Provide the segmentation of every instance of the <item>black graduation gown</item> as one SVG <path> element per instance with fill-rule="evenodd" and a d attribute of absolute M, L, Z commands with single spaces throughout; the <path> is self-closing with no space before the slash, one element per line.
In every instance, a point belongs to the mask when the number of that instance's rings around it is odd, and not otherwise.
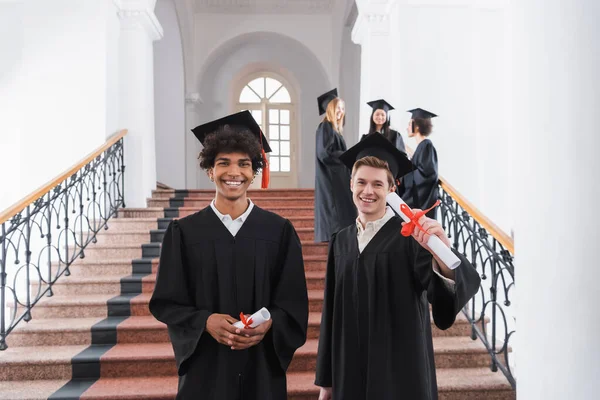
<path fill-rule="evenodd" d="M 417 147 L 411 160 L 416 169 L 403 177 L 400 196 L 411 208 L 427 209 L 432 206 L 439 198 L 438 189 L 438 164 L 437 153 L 433 144 L 429 139 L 424 139 Z M 427 214 L 428 217 L 436 219 L 436 208 Z"/>
<path fill-rule="evenodd" d="M 429 310 L 423 292 L 431 305 L 435 324 L 442 329 L 448 329 L 454 322 L 457 314 L 478 290 L 480 280 L 477 272 L 467 260 L 457 253 L 463 263 L 456 269 L 455 292 L 449 289 L 441 277 L 433 271 L 431 254 L 425 250 L 411 237 L 400 235 L 401 223 L 400 217 L 393 217 L 380 230 L 360 254 L 358 249 L 357 228 L 353 225 L 341 231 L 332 238 L 329 250 L 315 385 L 333 388 L 333 399 L 354 400 L 434 400 L 438 398 Z"/>
<path fill-rule="evenodd" d="M 391 143 L 395 145 L 397 149 L 405 153 L 406 153 L 406 150 L 404 142 L 402 137 L 400 133 L 397 131 L 390 129 L 389 131 L 389 135 L 386 135 L 386 137 Z M 369 134 L 365 134 L 361 137 L 360 141 L 364 140 Z"/>
<path fill-rule="evenodd" d="M 331 123 L 324 121 L 318 126 L 316 134 L 315 201 L 315 242 L 329 241 L 332 234 L 349 225 L 356 219 L 357 213 L 352 198 L 352 194 L 350 190 L 350 181 L 351 173 L 345 165 L 339 160 L 339 156 L 347 150 L 344 138 L 333 130 Z"/>
<path fill-rule="evenodd" d="M 286 371 L 296 349 L 305 344 L 308 320 L 308 301 L 301 245 L 295 230 L 288 220 L 255 206 L 234 238 L 210 207 L 170 224 L 163 240 L 156 286 L 149 305 L 152 314 L 167 325 L 175 356 L 179 377 L 178 399 L 227 400 L 279 400 L 287 398 Z M 227 314 L 239 319 L 239 312 L 250 314 L 265 306 L 272 315 L 272 327 L 261 343 L 246 350 L 232 350 L 227 346 L 220 344 L 205 330 L 207 318 L 213 313 Z"/>

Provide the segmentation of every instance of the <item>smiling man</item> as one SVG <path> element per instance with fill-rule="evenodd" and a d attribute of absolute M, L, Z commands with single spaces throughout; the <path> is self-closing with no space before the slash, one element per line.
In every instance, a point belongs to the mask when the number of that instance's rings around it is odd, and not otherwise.
<path fill-rule="evenodd" d="M 255 206 L 247 196 L 247 189 L 256 175 L 264 166 L 264 152 L 271 151 L 266 140 L 250 113 L 245 111 L 197 127 L 193 131 L 204 147 L 200 155 L 200 165 L 216 185 L 216 197 L 209 206 L 199 212 L 171 223 L 163 240 L 156 286 L 150 302 L 150 310 L 155 317 L 167 325 L 175 356 L 179 377 L 178 399 L 261 400 L 287 399 L 286 371 L 295 351 L 305 342 L 308 322 L 308 301 L 301 246 L 298 236 L 290 221 Z M 251 314 L 263 307 L 270 311 L 271 320 L 253 329 L 239 329 L 233 326 L 241 312 Z"/>
<path fill-rule="evenodd" d="M 352 171 L 351 188 L 358 215 L 356 223 L 338 232 L 330 242 L 326 276 L 326 283 L 317 361 L 316 385 L 321 387 L 319 400 L 396 400 L 400 399 L 421 400 L 434 400 L 438 399 L 428 301 L 430 303 L 435 324 L 441 329 L 448 329 L 454 322 L 457 314 L 479 288 L 479 276 L 471 264 L 457 252 L 462 264 L 455 270 L 450 270 L 432 254 L 426 244 L 430 235 L 436 235 L 450 247 L 450 243 L 438 221 L 423 217 L 419 221 L 428 232 L 416 231 L 409 237 L 401 236 L 400 231 L 404 223 L 386 204 L 386 195 L 395 190 L 394 180 L 412 170 L 412 165 L 405 155 L 381 135 L 371 135 L 339 157 Z"/>

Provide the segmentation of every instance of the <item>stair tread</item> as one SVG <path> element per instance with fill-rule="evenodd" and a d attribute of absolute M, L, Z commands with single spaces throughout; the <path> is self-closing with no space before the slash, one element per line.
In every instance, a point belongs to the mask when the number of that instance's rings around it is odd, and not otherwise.
<path fill-rule="evenodd" d="M 42 301 L 35 306 L 34 311 L 35 313 L 35 308 L 39 307 L 43 307 L 46 305 L 83 305 L 81 306 L 90 305 L 96 305 L 99 303 L 106 305 L 106 301 L 114 297 L 114 294 L 82 294 L 77 296 L 69 295 L 55 295 Z"/>
<path fill-rule="evenodd" d="M 47 399 L 70 380 L 64 380 L 41 380 L 19 381 L 0 381 L 0 399 L 13 400 Z"/>
<path fill-rule="evenodd" d="M 36 346 L 32 352 L 32 347 L 10 347 L 2 352 L 2 364 L 10 366 L 13 365 L 27 365 L 31 364 L 40 365 L 50 365 L 58 363 L 71 363 L 71 359 L 85 349 L 89 347 L 88 345 L 65 345 L 55 346 Z"/>
<path fill-rule="evenodd" d="M 134 259 L 128 258 L 116 258 L 112 259 L 97 260 L 86 258 L 82 259 L 78 259 L 72 264 L 72 268 L 74 265 L 75 267 L 81 264 L 88 265 L 96 265 L 105 264 L 114 265 L 123 264 L 127 264 L 131 265 Z M 158 264 L 159 259 L 157 256 L 152 258 L 146 258 L 146 261 L 150 261 L 150 262 Z"/>
<path fill-rule="evenodd" d="M 25 333 L 42 332 L 46 333 L 57 332 L 64 332 L 83 331 L 90 332 L 90 327 L 105 319 L 104 317 L 86 317 L 84 318 L 54 318 L 44 319 L 34 318 L 26 324 L 21 324 L 14 332 L 15 334 L 20 333 Z"/>
<path fill-rule="evenodd" d="M 81 398 L 85 399 L 108 400 L 126 399 L 131 400 L 174 398 L 177 390 L 178 376 L 153 376 L 151 377 L 133 377 L 101 378 L 90 387 Z M 456 392 L 468 390 L 493 391 L 511 391 L 511 387 L 502 373 L 498 372 L 493 372 L 488 368 L 438 368 L 437 372 L 438 392 Z M 31 399 L 33 394 L 40 393 L 39 398 L 45 398 L 66 383 L 66 380 L 36 380 L 34 381 L 8 381 L 0 382 L 0 399 L 11 399 L 16 400 Z M 319 388 L 314 385 L 315 372 L 289 372 L 287 376 L 288 395 L 302 394 L 317 395 Z"/>
<path fill-rule="evenodd" d="M 9 364 L 50 364 L 70 361 L 72 357 L 89 346 L 83 345 L 65 345 L 61 346 L 37 346 L 36 351 L 32 352 L 30 347 L 11 347 L 2 353 L 2 362 Z M 119 343 L 109 348 L 102 357 L 102 361 L 132 361 L 155 360 L 170 360 L 174 358 L 171 342 L 159 342 L 157 343 Z M 461 353 L 486 353 L 487 351 L 480 341 L 474 341 L 467 337 L 433 337 L 434 354 Z M 315 357 L 318 349 L 318 339 L 310 339 L 296 351 L 296 357 Z M 149 325 L 153 323 L 146 320 Z"/>

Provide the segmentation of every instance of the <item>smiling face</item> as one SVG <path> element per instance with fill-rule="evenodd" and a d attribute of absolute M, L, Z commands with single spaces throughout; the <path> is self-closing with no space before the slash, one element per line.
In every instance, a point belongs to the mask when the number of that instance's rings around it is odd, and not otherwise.
<path fill-rule="evenodd" d="M 353 200 L 359 214 L 360 220 L 374 220 L 382 217 L 385 212 L 386 206 L 386 198 L 387 194 L 395 190 L 394 186 L 389 184 L 389 171 L 385 168 L 378 168 L 366 165 L 363 165 L 355 170 L 351 182 L 351 188 L 353 195 Z"/>
<path fill-rule="evenodd" d="M 335 115 L 337 120 L 340 121 L 341 121 L 345 114 L 345 102 L 340 99 L 337 104 L 336 106 Z"/>
<path fill-rule="evenodd" d="M 387 120 L 387 116 L 385 111 L 382 109 L 378 109 L 374 111 L 373 116 L 373 121 L 377 126 L 381 126 L 384 125 Z"/>
<path fill-rule="evenodd" d="M 248 154 L 236 152 L 232 153 L 218 153 L 215 158 L 214 167 L 208 171 L 209 178 L 214 181 L 216 186 L 217 196 L 222 197 L 230 201 L 235 201 L 246 196 L 246 193 L 253 179 L 254 175 L 252 167 L 252 162 Z"/>

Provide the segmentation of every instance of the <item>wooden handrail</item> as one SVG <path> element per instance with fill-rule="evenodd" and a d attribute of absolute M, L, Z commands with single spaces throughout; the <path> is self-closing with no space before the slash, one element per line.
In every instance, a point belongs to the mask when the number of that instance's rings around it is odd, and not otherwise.
<path fill-rule="evenodd" d="M 504 248 L 514 255 L 514 240 L 488 218 L 470 202 L 463 196 L 441 176 L 439 176 L 440 186 L 466 211 L 499 242 L 504 246 Z"/>
<path fill-rule="evenodd" d="M 74 174 L 125 136 L 128 131 L 124 129 L 112 136 L 102 145 L 68 170 L 63 173 L 42 186 L 13 205 L 1 213 L 0 214 L 0 224 L 2 224 L 20 212 L 32 203 L 46 194 L 56 186 Z"/>
<path fill-rule="evenodd" d="M 451 195 L 454 200 L 466 211 L 499 242 L 504 246 L 504 248 L 514 255 L 514 240 L 488 218 L 478 209 L 455 189 L 446 179 L 439 175 L 439 181 L 442 188 Z M 414 152 L 412 148 L 408 146 L 406 146 L 407 151 L 412 158 Z"/>

